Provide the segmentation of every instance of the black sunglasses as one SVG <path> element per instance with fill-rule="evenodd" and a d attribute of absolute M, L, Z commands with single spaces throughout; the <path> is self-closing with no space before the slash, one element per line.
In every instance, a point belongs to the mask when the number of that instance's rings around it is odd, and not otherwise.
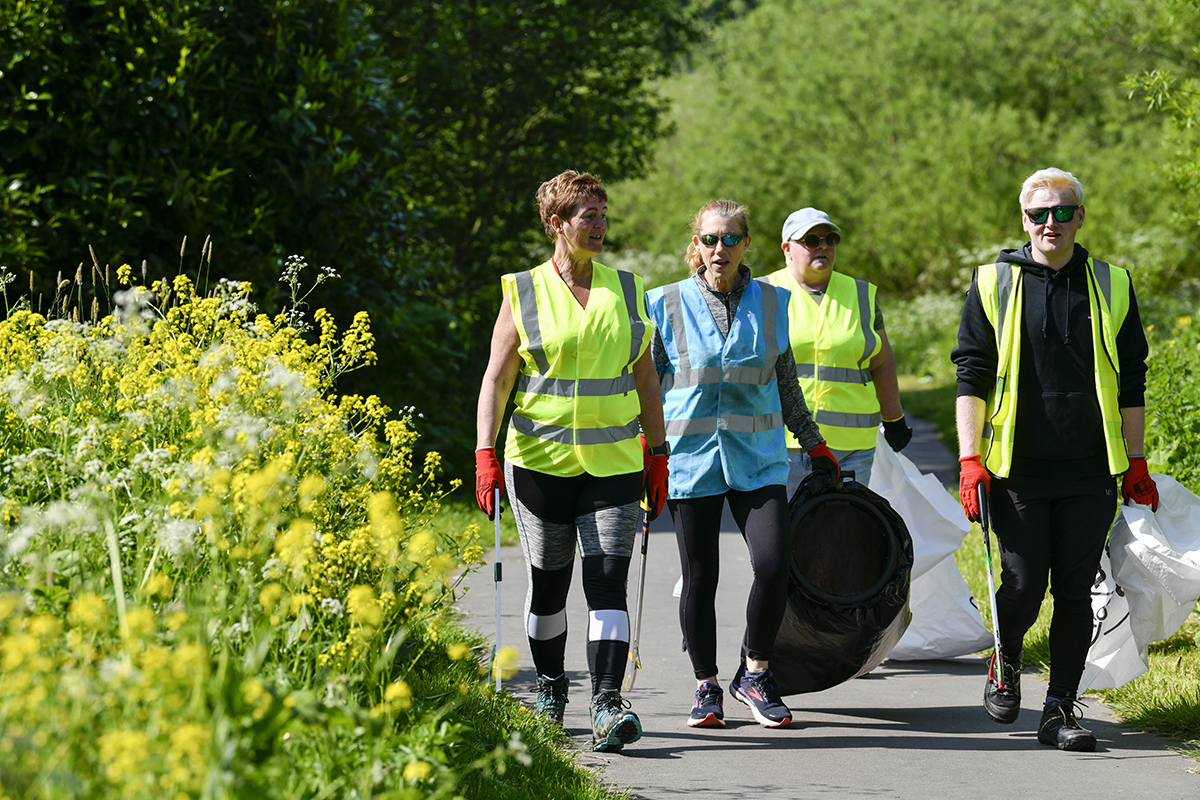
<path fill-rule="evenodd" d="M 836 232 L 831 232 L 822 237 L 811 233 L 806 235 L 797 241 L 801 242 L 807 249 L 814 250 L 823 244 L 827 244 L 831 247 L 836 247 L 840 242 L 840 235 Z"/>
<path fill-rule="evenodd" d="M 723 234 L 701 234 L 699 237 L 701 243 L 707 247 L 715 247 L 719 240 L 727 247 L 733 247 L 739 244 L 748 235 L 733 233 L 725 233 Z"/>
<path fill-rule="evenodd" d="M 1028 208 L 1023 211 L 1033 224 L 1044 224 L 1051 214 L 1058 223 L 1066 223 L 1072 220 L 1080 206 L 1076 205 L 1061 205 L 1052 207 Z"/>

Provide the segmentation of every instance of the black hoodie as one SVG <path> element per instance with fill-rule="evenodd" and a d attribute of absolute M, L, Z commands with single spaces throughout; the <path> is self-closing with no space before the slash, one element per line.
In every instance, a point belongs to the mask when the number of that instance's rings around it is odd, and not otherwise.
<path fill-rule="evenodd" d="M 1020 371 L 1012 476 L 1065 478 L 1109 475 L 1099 403 L 1096 396 L 1091 325 L 1086 268 L 1088 253 L 1076 243 L 1071 261 L 1057 272 L 1033 261 L 1029 242 L 1022 249 L 1002 251 L 997 262 L 1008 263 L 1022 270 L 1023 292 Z M 994 329 L 984 313 L 974 280 L 968 291 L 959 330 L 958 345 L 951 353 L 957 368 L 958 394 L 986 398 L 995 384 L 998 360 Z M 1116 339 L 1120 372 L 1119 407 L 1143 407 L 1148 349 L 1131 282 L 1129 293 L 1129 311 Z"/>

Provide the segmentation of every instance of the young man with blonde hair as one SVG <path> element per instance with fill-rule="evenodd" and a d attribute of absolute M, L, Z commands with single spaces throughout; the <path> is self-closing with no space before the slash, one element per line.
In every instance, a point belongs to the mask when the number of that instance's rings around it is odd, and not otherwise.
<path fill-rule="evenodd" d="M 1085 220 L 1084 189 L 1076 177 L 1055 167 L 1037 171 L 1024 182 L 1020 194 L 1022 225 L 1030 240 L 1017 250 L 1003 250 L 995 263 L 978 266 L 966 297 L 954 359 L 958 383 L 956 411 L 961 463 L 960 494 L 968 519 L 980 520 L 977 486 L 984 485 L 1001 556 L 1001 583 L 995 597 L 1002 658 L 993 657 L 984 694 L 984 707 L 995 722 L 1013 723 L 1019 715 L 1023 636 L 1036 620 L 1048 585 L 1055 601 L 1050 634 L 1050 677 L 1037 740 L 1068 751 L 1094 751 L 1096 738 L 1078 723 L 1077 692 L 1092 634 L 1091 588 L 1120 497 L 1157 508 L 1158 492 L 1147 470 L 1143 449 L 1146 342 L 1129 273 L 1093 258 L 1074 240 Z"/>

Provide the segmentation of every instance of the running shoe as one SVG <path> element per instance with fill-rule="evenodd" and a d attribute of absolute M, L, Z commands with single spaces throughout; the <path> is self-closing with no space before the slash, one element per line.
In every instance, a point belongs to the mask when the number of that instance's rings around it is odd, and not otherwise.
<path fill-rule="evenodd" d="M 690 716 L 687 721 L 687 725 L 691 727 L 724 727 L 723 714 L 723 692 L 718 683 L 714 681 L 706 681 L 697 689 Z"/>
<path fill-rule="evenodd" d="M 1090 731 L 1081 727 L 1076 716 L 1081 715 L 1083 706 L 1072 697 L 1063 700 L 1047 703 L 1044 707 L 1038 733 L 1038 742 L 1056 747 L 1060 750 L 1090 752 L 1096 749 L 1096 738 Z"/>
<path fill-rule="evenodd" d="M 1022 666 L 1020 657 L 1012 661 L 1007 657 L 1000 659 L 1005 688 L 999 688 L 997 677 L 997 659 L 994 652 L 989 664 L 989 671 L 984 694 L 984 707 L 990 717 L 997 723 L 1010 724 L 1017 720 L 1020 710 L 1020 679 Z"/>
<path fill-rule="evenodd" d="M 734 698 L 748 706 L 757 722 L 766 727 L 782 727 L 791 723 L 791 712 L 782 701 L 775 687 L 770 669 L 754 672 L 747 672 L 743 664 L 739 666 L 730 685 L 730 693 Z"/>
<path fill-rule="evenodd" d="M 600 690 L 593 699 L 590 708 L 590 715 L 593 732 L 593 750 L 610 752 L 620 750 L 625 745 L 637 741 L 642 735 L 640 720 L 629 708 L 629 703 L 623 700 L 618 689 Z"/>
<path fill-rule="evenodd" d="M 546 717 L 562 725 L 565 710 L 565 706 L 568 702 L 568 688 L 569 682 L 565 673 L 553 679 L 541 675 L 537 676 L 537 690 L 538 694 L 535 709 L 535 713 Z"/>

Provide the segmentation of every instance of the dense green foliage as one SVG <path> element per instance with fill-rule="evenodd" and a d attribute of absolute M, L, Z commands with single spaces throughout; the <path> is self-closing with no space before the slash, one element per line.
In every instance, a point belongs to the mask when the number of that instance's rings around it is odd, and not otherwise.
<path fill-rule="evenodd" d="M 1146 399 L 1147 416 L 1146 451 L 1151 469 L 1170 475 L 1200 495 L 1200 304 L 1193 303 L 1190 311 L 1171 319 L 1163 319 L 1151 332 L 1150 339 L 1152 347 Z"/>
<path fill-rule="evenodd" d="M 1037 9 L 996 0 L 913 2 L 798 0 L 766 0 L 742 19 L 723 27 L 693 71 L 671 79 L 664 88 L 672 100 L 677 133 L 659 147 L 653 173 L 618 188 L 616 232 L 628 249 L 673 254 L 681 265 L 690 215 L 709 199 L 726 195 L 750 206 L 754 247 L 751 258 L 761 272 L 782 267 L 778 232 L 788 212 L 808 204 L 828 210 L 845 231 L 837 266 L 902 296 L 966 285 L 971 267 L 1022 238 L 1017 195 L 1022 180 L 1037 168 L 1055 164 L 1080 175 L 1088 191 L 1088 245 L 1115 262 L 1142 265 L 1177 262 L 1182 245 L 1165 228 L 1171 201 L 1158 172 L 1164 121 L 1127 100 L 1121 83 L 1126 73 L 1146 63 L 1141 56 L 1089 34 L 1089 18 L 1070 3 Z"/>
<path fill-rule="evenodd" d="M 254 300 L 273 310 L 284 300 L 275 283 L 285 256 L 296 252 L 343 275 L 325 303 L 340 320 L 366 308 L 377 322 L 381 370 L 342 388 L 380 393 L 397 406 L 418 406 L 433 445 L 468 451 L 474 402 L 503 272 L 529 265 L 544 242 L 532 197 L 539 183 L 567 168 L 587 169 L 616 180 L 642 170 L 649 145 L 662 129 L 662 103 L 653 89 L 698 30 L 693 18 L 702 4 L 718 17 L 729 3 L 687 4 L 668 0 L 567 3 L 562 0 L 457 2 L 282 0 L 109 3 L 104 0 L 23 0 L 0 5 L 0 259 L 47 302 L 55 295 L 58 272 L 70 279 L 93 243 L 117 263 L 147 261 L 152 278 L 178 270 L 180 241 L 187 234 L 192 257 L 210 235 L 219 256 L 210 275 L 197 276 L 202 292 L 223 277 L 251 280 L 264 294 Z"/>
<path fill-rule="evenodd" d="M 1158 0 L 1148 3 L 1137 0 L 1088 0 L 1083 5 L 1096 34 L 1137 55 L 1138 66 L 1124 81 L 1131 98 L 1144 101 L 1149 109 L 1163 111 L 1175 124 L 1167 142 L 1171 158 L 1166 171 L 1178 200 L 1173 209 L 1173 218 L 1188 235 L 1191 246 L 1187 254 L 1188 266 L 1194 269 L 1198 258 L 1194 232 L 1200 221 L 1200 129 L 1200 40 L 1196 35 L 1200 27 L 1200 6 L 1188 0 Z"/>
<path fill-rule="evenodd" d="M 33 271 L 35 292 L 52 291 L 55 272 L 73 273 L 90 244 L 103 245 L 116 263 L 148 261 L 154 275 L 176 266 L 181 239 L 186 235 L 197 249 L 207 235 L 241 276 L 274 284 L 281 255 L 303 251 L 347 270 L 384 266 L 376 260 L 401 230 L 403 201 L 391 185 L 402 180 L 392 124 L 407 107 L 387 88 L 383 63 L 373 48 L 366 15 L 352 2 L 222 4 L 200 0 L 116 4 L 86 0 L 30 0 L 0 9 L 0 179 L 5 187 L 0 255 L 12 270 Z"/>

